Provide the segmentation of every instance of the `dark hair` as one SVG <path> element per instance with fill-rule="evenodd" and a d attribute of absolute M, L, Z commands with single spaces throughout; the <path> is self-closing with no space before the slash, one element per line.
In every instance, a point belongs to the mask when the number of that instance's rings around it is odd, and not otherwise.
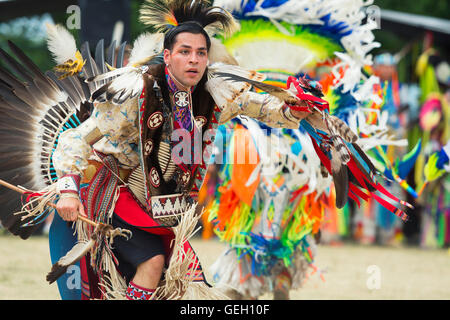
<path fill-rule="evenodd" d="M 198 23 L 193 21 L 188 22 L 182 23 L 179 25 L 170 29 L 165 35 L 164 40 L 164 49 L 172 50 L 176 40 L 177 35 L 183 32 L 186 32 L 194 34 L 202 34 L 205 38 L 208 52 L 211 45 L 211 41 L 207 33 L 202 26 Z"/>

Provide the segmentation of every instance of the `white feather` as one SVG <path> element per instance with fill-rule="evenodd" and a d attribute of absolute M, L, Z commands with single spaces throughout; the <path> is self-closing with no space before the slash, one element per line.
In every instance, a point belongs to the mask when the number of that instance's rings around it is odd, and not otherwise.
<path fill-rule="evenodd" d="M 150 57 L 161 52 L 162 48 L 163 34 L 159 33 L 154 34 L 148 33 L 143 33 L 134 42 L 129 61 L 128 66 L 113 70 L 99 75 L 88 81 L 89 82 L 95 82 L 104 81 L 111 82 L 108 91 L 119 92 L 113 98 L 113 102 L 117 100 L 121 96 L 121 101 L 132 98 L 141 92 L 143 88 L 143 81 L 142 74 L 146 72 L 148 68 L 141 65 L 148 61 Z M 125 89 L 123 93 L 121 91 Z"/>
<path fill-rule="evenodd" d="M 79 242 L 73 246 L 71 250 L 67 252 L 65 256 L 61 257 L 58 263 L 61 266 L 68 266 L 76 262 L 86 255 L 86 254 L 92 247 L 95 243 L 96 242 L 92 239 L 88 240 L 90 241 L 84 242 Z"/>
<path fill-rule="evenodd" d="M 116 92 L 111 100 L 114 104 L 120 103 L 126 100 L 134 97 L 142 92 L 144 84 L 143 75 L 146 72 L 147 68 L 146 66 L 138 68 L 132 67 L 125 67 L 111 71 L 95 77 L 93 79 L 89 79 L 89 82 L 97 82 L 105 80 L 109 83 L 109 88 L 108 86 L 107 92 L 111 93 Z"/>
<path fill-rule="evenodd" d="M 135 72 L 139 72 L 140 74 L 140 69 L 138 68 L 130 67 L 129 66 L 125 67 L 119 68 L 96 76 L 91 79 L 88 79 L 84 81 L 87 82 L 98 82 L 104 80 L 105 80 L 119 76 L 126 73 Z"/>
<path fill-rule="evenodd" d="M 214 73 L 220 72 L 224 72 L 248 78 L 249 79 L 257 81 L 262 81 L 266 78 L 263 74 L 255 72 L 239 66 L 235 65 L 230 65 L 222 63 L 218 62 L 220 63 L 215 63 L 211 65 L 208 69 L 209 75 L 207 76 L 211 77 L 209 78 L 214 77 Z"/>
<path fill-rule="evenodd" d="M 215 63 L 208 68 L 208 80 L 205 87 L 209 93 L 210 93 L 218 107 L 223 110 L 225 107 L 230 106 L 244 93 L 251 89 L 251 85 L 246 82 L 242 82 L 227 80 L 216 75 L 216 72 L 224 72 L 240 76 L 249 79 L 258 81 L 262 81 L 266 78 L 263 74 L 247 70 L 238 66 L 221 63 Z"/>
<path fill-rule="evenodd" d="M 124 22 L 120 20 L 115 23 L 112 35 L 112 39 L 111 42 L 114 42 L 115 40 L 115 48 L 113 49 L 116 49 L 120 43 L 121 43 L 124 31 Z"/>
<path fill-rule="evenodd" d="M 75 263 L 88 253 L 91 248 L 95 245 L 95 241 L 92 238 L 88 241 L 81 241 L 74 245 L 71 250 L 67 252 L 65 256 L 61 257 L 60 260 L 53 265 L 50 272 L 47 275 L 47 281 L 52 283 L 63 274 L 66 272 L 67 267 Z"/>
<path fill-rule="evenodd" d="M 76 42 L 74 38 L 67 29 L 60 25 L 54 25 L 47 23 L 47 44 L 48 48 L 52 55 L 54 60 L 58 64 L 62 64 L 70 59 L 75 60 L 75 54 L 77 51 Z"/>
<path fill-rule="evenodd" d="M 130 55 L 129 64 L 132 64 L 143 60 L 149 57 L 159 53 L 162 51 L 163 34 L 159 33 L 145 33 L 140 35 L 139 35 L 133 44 L 133 48 Z"/>
<path fill-rule="evenodd" d="M 375 17 L 365 13 L 364 9 L 373 3 L 373 0 L 318 0 L 314 1 L 306 0 L 287 0 L 281 4 L 267 7 L 263 7 L 264 1 L 257 2 L 253 9 L 249 11 L 245 1 L 237 0 L 215 0 L 214 5 L 220 6 L 238 15 L 243 15 L 247 18 L 251 19 L 259 17 L 265 17 L 275 25 L 283 35 L 290 32 L 278 22 L 282 21 L 295 25 L 309 25 L 313 24 L 319 27 L 324 24 L 322 18 L 330 14 L 330 23 L 335 24 L 341 23 L 346 28 L 341 31 L 347 34 L 341 38 L 341 44 L 344 49 L 344 53 L 335 53 L 342 61 L 332 69 L 336 77 L 336 81 L 333 87 L 343 86 L 343 92 L 349 92 L 353 95 L 362 81 L 366 80 L 361 70 L 363 66 L 372 64 L 372 56 L 368 52 L 381 45 L 374 41 L 372 30 L 379 28 Z M 282 42 L 267 39 L 250 42 L 234 47 L 230 53 L 234 56 L 240 65 L 254 70 L 271 68 L 286 70 L 297 74 L 306 67 L 313 67 L 318 62 L 329 57 L 316 57 L 309 52 L 308 48 L 301 48 L 292 44 L 282 44 Z M 341 68 L 348 69 L 343 76 L 337 71 Z M 374 96 L 366 97 L 364 101 L 370 100 Z"/>
<path fill-rule="evenodd" d="M 308 67 L 314 66 L 318 62 L 323 62 L 325 59 L 319 56 L 307 48 L 294 43 L 288 42 L 283 40 L 271 39 L 260 39 L 257 41 L 250 41 L 230 49 L 230 53 L 235 57 L 240 66 L 253 70 L 263 70 L 265 69 L 284 70 L 294 74 L 304 70 Z M 256 56 L 255 52 L 259 53 Z"/>
<path fill-rule="evenodd" d="M 238 63 L 234 57 L 230 54 L 224 44 L 219 40 L 213 37 L 211 39 L 211 47 L 208 53 L 209 62 L 212 64 L 219 62 L 220 62 L 232 65 L 237 65 Z"/>
<path fill-rule="evenodd" d="M 141 73 L 133 72 L 130 72 L 123 74 L 115 79 L 111 82 L 110 89 L 114 91 L 117 90 L 126 89 L 122 97 L 126 97 L 131 98 L 135 96 L 140 93 L 143 89 L 144 82 Z"/>

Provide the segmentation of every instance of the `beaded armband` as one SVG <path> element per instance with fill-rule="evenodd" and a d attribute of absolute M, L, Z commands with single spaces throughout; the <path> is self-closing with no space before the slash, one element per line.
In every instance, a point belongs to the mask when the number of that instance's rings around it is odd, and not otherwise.
<path fill-rule="evenodd" d="M 67 193 L 78 194 L 81 179 L 80 175 L 76 174 L 68 174 L 63 176 L 59 179 L 57 183 L 58 191 L 61 195 L 63 195 Z"/>

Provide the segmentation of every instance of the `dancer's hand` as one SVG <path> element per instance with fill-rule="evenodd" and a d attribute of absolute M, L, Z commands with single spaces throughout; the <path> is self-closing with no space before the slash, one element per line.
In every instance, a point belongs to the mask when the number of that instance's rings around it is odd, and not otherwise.
<path fill-rule="evenodd" d="M 300 120 L 301 120 L 307 117 L 312 113 L 308 105 L 305 101 L 301 100 L 297 100 L 296 99 L 295 104 L 291 104 L 285 103 L 285 106 L 289 108 L 292 115 L 296 118 Z"/>
<path fill-rule="evenodd" d="M 60 198 L 56 205 L 56 210 L 63 220 L 68 221 L 76 221 L 79 214 L 86 217 L 85 210 L 84 212 L 84 207 L 80 200 L 76 198 Z"/>

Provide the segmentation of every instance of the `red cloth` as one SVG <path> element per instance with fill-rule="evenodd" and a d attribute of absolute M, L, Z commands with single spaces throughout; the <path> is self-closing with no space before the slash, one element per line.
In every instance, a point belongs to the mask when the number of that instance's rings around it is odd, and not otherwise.
<path fill-rule="evenodd" d="M 126 187 L 121 186 L 119 196 L 115 206 L 114 213 L 127 223 L 149 233 L 161 236 L 166 254 L 165 253 L 166 262 L 168 265 L 172 253 L 171 244 L 175 236 L 171 228 L 169 228 L 162 226 L 152 218 L 133 196 L 129 189 Z M 87 296 L 85 292 L 82 289 L 82 300 L 93 299 L 102 299 L 101 293 L 98 288 L 98 280 L 89 264 L 89 256 L 88 256 L 82 258 L 80 265 L 81 269 L 81 276 L 83 284 L 89 284 L 90 290 L 90 296 Z M 198 275 L 197 280 L 207 281 L 200 266 L 197 271 Z M 190 250 L 194 251 L 188 241 L 184 246 L 185 253 Z M 81 197 L 84 204 L 87 196 L 82 188 L 81 193 Z"/>

